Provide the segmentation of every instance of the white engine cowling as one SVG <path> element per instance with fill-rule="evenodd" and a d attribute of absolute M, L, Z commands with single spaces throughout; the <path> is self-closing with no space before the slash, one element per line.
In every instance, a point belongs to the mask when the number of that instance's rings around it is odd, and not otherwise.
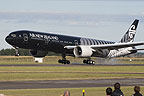
<path fill-rule="evenodd" d="M 75 56 L 78 57 L 91 57 L 91 55 L 92 55 L 94 50 L 89 46 L 83 46 L 85 45 L 81 46 L 83 45 L 79 46 L 78 46 L 74 48 L 74 52 L 73 50 Z"/>

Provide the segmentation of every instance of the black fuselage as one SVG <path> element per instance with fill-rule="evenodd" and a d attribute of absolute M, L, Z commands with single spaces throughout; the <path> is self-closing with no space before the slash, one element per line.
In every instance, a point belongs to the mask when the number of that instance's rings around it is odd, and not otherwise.
<path fill-rule="evenodd" d="M 10 35 L 6 37 L 6 41 L 11 45 L 15 47 L 27 49 L 32 49 L 36 50 L 49 51 L 58 53 L 62 53 L 64 52 L 68 54 L 73 54 L 73 50 L 69 50 L 64 48 L 64 46 L 68 46 L 83 45 L 96 45 L 107 44 L 111 44 L 115 42 L 106 41 L 102 40 L 91 39 L 78 37 L 63 35 L 48 33 L 39 32 L 33 31 L 23 30 L 19 30 L 21 31 L 16 31 L 9 34 Z"/>

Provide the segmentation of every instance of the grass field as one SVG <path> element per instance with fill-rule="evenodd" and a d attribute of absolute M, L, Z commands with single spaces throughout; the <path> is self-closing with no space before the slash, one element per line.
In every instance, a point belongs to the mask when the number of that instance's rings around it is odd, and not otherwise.
<path fill-rule="evenodd" d="M 144 78 L 144 66 L 108 66 L 75 66 L 71 67 L 71 66 L 42 66 L 33 67 L 31 66 L 27 67 L 23 66 L 15 67 L 8 66 L 6 67 L 0 67 L 0 81 L 19 81 L 36 80 L 65 80 L 82 79 L 101 79 L 118 78 Z"/>
<path fill-rule="evenodd" d="M 64 66 L 0 66 L 0 81 L 21 81 L 48 80 L 66 80 L 85 79 L 102 79 L 121 78 L 144 78 L 144 66 L 81 66 L 77 65 L 73 66 L 66 65 Z M 4 93 L 8 96 L 60 96 L 64 91 L 65 90 L 70 90 L 71 92 L 71 96 L 82 96 L 82 89 L 84 88 L 61 88 L 55 89 L 51 88 L 53 89 L 26 89 L 6 90 L 0 90 L 0 93 Z M 33 57 L 23 57 L 5 56 L 0 56 L 0 64 L 38 64 L 33 62 Z M 118 58 L 113 60 L 109 62 L 107 60 L 94 58 L 96 60 L 96 64 L 103 63 L 125 64 L 144 64 L 144 59 L 142 58 Z M 86 96 L 104 96 L 105 94 L 105 87 L 97 87 L 95 88 L 85 88 L 86 90 Z M 57 57 L 53 56 L 51 57 L 47 57 L 44 59 L 44 63 L 40 63 L 43 64 L 58 64 L 56 61 L 62 57 Z M 133 92 L 133 87 L 123 87 L 122 90 L 124 91 L 125 95 L 126 96 L 130 96 Z M 67 57 L 73 62 L 76 62 L 81 63 L 83 59 L 76 59 L 71 57 Z M 134 59 L 130 63 L 129 59 Z M 142 87 L 142 90 L 144 90 L 144 87 Z"/>
<path fill-rule="evenodd" d="M 115 64 L 144 64 L 144 58 L 115 58 L 111 59 L 99 58 L 92 58 L 95 62 L 97 64 L 105 64 L 109 63 L 112 64 L 110 63 Z M 34 63 L 34 58 L 31 56 L 18 56 L 20 57 L 12 56 L 0 56 L 0 64 L 36 64 L 38 63 Z M 61 60 L 61 56 L 47 56 L 44 58 L 44 62 L 40 64 L 58 64 L 57 60 L 58 61 L 60 58 Z M 74 62 L 78 63 L 82 63 L 84 58 L 79 58 L 69 57 L 68 55 L 67 59 L 71 61 L 72 63 Z M 132 59 L 132 61 L 129 60 Z"/>
<path fill-rule="evenodd" d="M 83 88 L 54 88 L 50 89 L 24 89 L 8 90 L 0 90 L 0 93 L 2 93 L 8 96 L 59 96 L 63 94 L 65 90 L 69 90 L 71 92 L 71 96 L 82 96 L 82 92 Z M 87 94 L 84 96 L 106 96 L 105 91 L 106 87 L 95 87 L 93 88 L 84 88 L 86 92 L 85 94 Z M 134 93 L 132 85 L 131 87 L 126 87 L 122 86 L 122 88 L 121 88 L 125 96 L 130 96 Z M 141 87 L 141 90 L 144 90 L 144 87 Z M 144 91 L 141 91 L 142 94 L 144 94 Z"/>

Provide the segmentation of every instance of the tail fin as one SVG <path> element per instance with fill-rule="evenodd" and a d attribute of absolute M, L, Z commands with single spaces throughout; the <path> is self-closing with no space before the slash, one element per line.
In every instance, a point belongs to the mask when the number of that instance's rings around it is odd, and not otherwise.
<path fill-rule="evenodd" d="M 133 42 L 134 40 L 134 36 L 135 38 L 136 31 L 138 24 L 139 20 L 135 19 L 135 20 L 129 28 L 128 30 L 120 41 L 121 43 L 126 42 Z"/>

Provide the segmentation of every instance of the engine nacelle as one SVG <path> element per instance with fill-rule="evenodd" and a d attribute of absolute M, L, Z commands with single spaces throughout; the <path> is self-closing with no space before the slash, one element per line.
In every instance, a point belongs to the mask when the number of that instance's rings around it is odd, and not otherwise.
<path fill-rule="evenodd" d="M 45 57 L 46 56 L 48 52 L 39 50 L 30 50 L 31 55 L 35 57 Z"/>
<path fill-rule="evenodd" d="M 73 50 L 75 56 L 78 57 L 91 57 L 91 55 L 92 55 L 94 50 L 89 46 L 81 45 L 82 46 L 78 46 L 74 48 L 74 52 Z"/>

